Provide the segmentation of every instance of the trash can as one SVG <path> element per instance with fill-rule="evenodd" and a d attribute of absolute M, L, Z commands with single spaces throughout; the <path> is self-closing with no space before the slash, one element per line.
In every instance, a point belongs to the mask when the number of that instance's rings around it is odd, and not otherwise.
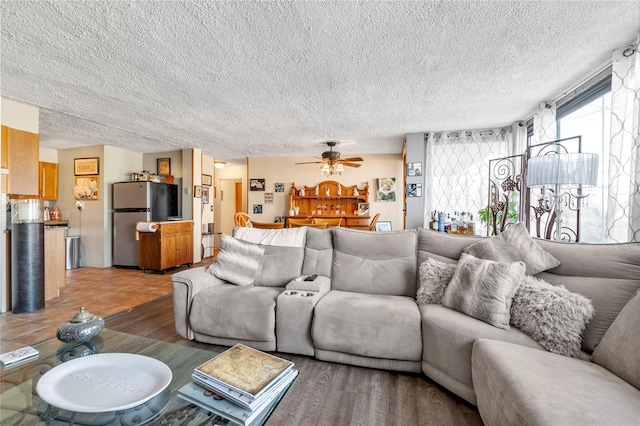
<path fill-rule="evenodd" d="M 66 239 L 66 270 L 79 268 L 80 254 L 80 236 L 67 236 Z"/>

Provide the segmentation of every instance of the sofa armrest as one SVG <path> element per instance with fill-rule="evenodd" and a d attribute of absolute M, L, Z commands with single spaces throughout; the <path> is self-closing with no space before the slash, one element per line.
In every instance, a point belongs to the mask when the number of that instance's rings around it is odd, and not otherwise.
<path fill-rule="evenodd" d="M 331 278 L 324 276 L 319 276 L 313 281 L 303 281 L 306 276 L 302 276 L 290 281 L 286 286 L 286 290 L 301 291 L 310 291 L 319 293 L 320 298 L 331 290 Z"/>
<path fill-rule="evenodd" d="M 193 298 L 196 294 L 205 289 L 224 284 L 224 281 L 214 276 L 206 271 L 206 267 L 199 267 L 181 271 L 172 275 L 173 291 L 174 320 L 177 333 L 186 338 L 192 340 L 194 336 L 189 324 L 189 314 Z"/>

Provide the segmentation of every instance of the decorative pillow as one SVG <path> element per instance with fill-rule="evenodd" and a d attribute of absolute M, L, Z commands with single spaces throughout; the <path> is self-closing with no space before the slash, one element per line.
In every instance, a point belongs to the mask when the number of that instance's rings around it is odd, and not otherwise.
<path fill-rule="evenodd" d="M 519 222 L 499 235 L 490 238 L 473 244 L 465 248 L 463 251 L 478 258 L 503 262 L 514 262 L 521 261 L 526 264 L 526 275 L 533 275 L 560 265 L 560 261 L 544 250 L 539 246 L 529 234 L 524 223 Z"/>
<path fill-rule="evenodd" d="M 624 307 L 607 331 L 593 353 L 592 361 L 607 369 L 639 389 L 640 389 L 640 340 L 637 335 L 640 328 L 640 290 Z"/>
<path fill-rule="evenodd" d="M 521 262 L 506 263 L 489 260 L 478 259 L 463 252 L 456 267 L 454 275 L 445 292 L 442 303 L 446 307 L 457 310 L 499 328 L 509 329 L 510 311 L 513 296 L 525 273 L 525 264 Z"/>
<path fill-rule="evenodd" d="M 581 357 L 580 350 L 583 332 L 588 322 L 595 312 L 590 300 L 579 294 L 570 292 L 563 286 L 555 286 L 535 277 L 525 276 L 515 294 L 511 307 L 511 325 L 518 328 L 550 352 L 566 356 Z"/>
<path fill-rule="evenodd" d="M 265 249 L 257 245 L 236 239 L 224 233 L 221 237 L 220 249 L 215 262 L 206 271 L 217 277 L 230 283 L 241 286 L 252 285 L 258 272 Z"/>
<path fill-rule="evenodd" d="M 430 258 L 419 266 L 419 287 L 416 296 L 416 302 L 419 304 L 441 304 L 446 288 L 453 277 L 457 265 L 446 263 Z"/>

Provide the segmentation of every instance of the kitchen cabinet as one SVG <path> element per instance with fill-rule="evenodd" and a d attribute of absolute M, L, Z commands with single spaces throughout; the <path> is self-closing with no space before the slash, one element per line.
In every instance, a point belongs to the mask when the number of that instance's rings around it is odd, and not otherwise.
<path fill-rule="evenodd" d="M 39 195 L 42 200 L 57 200 L 58 196 L 58 163 L 39 162 Z"/>
<path fill-rule="evenodd" d="M 39 196 L 39 136 L 38 134 L 10 128 L 6 126 L 1 126 L 2 155 L 2 167 L 8 169 L 9 173 L 3 176 L 3 189 L 7 194 L 12 195 Z"/>
<path fill-rule="evenodd" d="M 154 232 L 139 232 L 139 267 L 145 271 L 149 269 L 157 270 L 165 272 L 167 269 L 185 264 L 193 265 L 193 221 L 171 221 L 167 222 L 157 222 L 157 230 Z"/>

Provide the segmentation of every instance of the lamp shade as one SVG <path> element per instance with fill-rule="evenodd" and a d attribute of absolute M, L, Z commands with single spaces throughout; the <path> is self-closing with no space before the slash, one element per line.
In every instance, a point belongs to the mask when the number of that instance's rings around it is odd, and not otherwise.
<path fill-rule="evenodd" d="M 565 187 L 590 186 L 594 186 L 597 184 L 598 164 L 598 155 L 591 153 L 562 153 L 539 156 L 528 159 L 527 178 L 527 185 L 530 187 L 537 187 L 553 185 L 561 185 Z"/>

